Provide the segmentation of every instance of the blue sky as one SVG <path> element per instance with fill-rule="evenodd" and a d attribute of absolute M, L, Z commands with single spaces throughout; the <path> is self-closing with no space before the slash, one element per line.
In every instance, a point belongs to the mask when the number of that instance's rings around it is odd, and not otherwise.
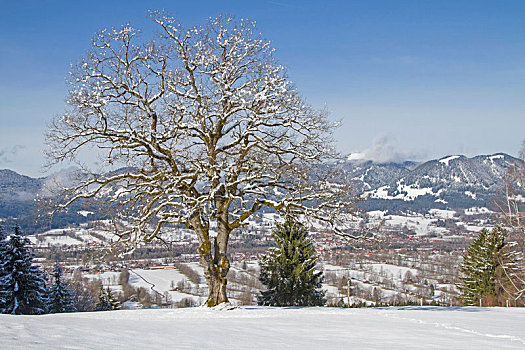
<path fill-rule="evenodd" d="M 0 1 L 0 168 L 8 168 L 32 176 L 41 176 L 43 133 L 52 117 L 65 111 L 66 81 L 70 63 L 78 61 L 89 47 L 92 35 L 100 29 L 127 23 L 147 29 L 152 27 L 145 11 L 151 8 L 164 8 L 172 12 L 187 26 L 202 23 L 205 18 L 223 13 L 256 20 L 260 31 L 273 42 L 279 62 L 288 67 L 289 75 L 312 106 L 329 108 L 332 117 L 344 123 L 335 136 L 342 153 L 363 152 L 369 157 L 380 160 L 416 159 L 423 160 L 459 153 L 469 155 L 503 152 L 516 155 L 525 136 L 525 1 L 460 1 L 427 1 L 423 0 L 385 1 L 175 1 L 25 1 Z"/>

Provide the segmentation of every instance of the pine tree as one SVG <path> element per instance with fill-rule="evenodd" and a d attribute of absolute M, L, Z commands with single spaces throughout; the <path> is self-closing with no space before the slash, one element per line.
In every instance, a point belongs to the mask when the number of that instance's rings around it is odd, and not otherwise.
<path fill-rule="evenodd" d="M 507 232 L 497 225 L 493 230 L 489 231 L 485 229 L 479 232 L 478 237 L 472 241 L 464 256 L 463 262 L 460 268 L 460 277 L 461 283 L 457 284 L 461 294 L 461 298 L 466 305 L 480 305 L 480 299 L 482 305 L 493 305 L 502 304 L 502 299 L 509 299 L 514 300 L 516 290 L 513 280 L 519 270 L 519 257 L 515 252 L 511 250 L 512 244 L 506 243 Z"/>
<path fill-rule="evenodd" d="M 3 228 L 1 226 L 0 228 L 0 269 L 2 268 L 3 264 L 4 259 L 5 260 L 7 245 L 7 236 Z M 0 276 L 2 276 L 3 275 L 1 269 L 0 271 Z"/>
<path fill-rule="evenodd" d="M 3 250 L 6 245 L 6 240 L 7 236 L 3 228 L 4 227 L 0 227 L 0 258 L 4 257 L 3 256 Z"/>
<path fill-rule="evenodd" d="M 106 311 L 111 310 L 111 306 L 109 302 L 107 294 L 103 287 L 101 285 L 98 298 L 98 302 L 95 307 L 95 311 Z"/>
<path fill-rule="evenodd" d="M 0 268 L 0 289 L 1 313 L 16 314 L 40 314 L 45 313 L 46 299 L 46 294 L 45 281 L 42 271 L 32 263 L 33 256 L 27 245 L 31 242 L 26 238 L 22 238 L 18 228 L 15 228 L 14 234 L 5 243 L 3 247 L 3 257 Z"/>
<path fill-rule="evenodd" d="M 62 275 L 63 275 L 62 268 L 57 262 L 55 265 L 52 275 L 53 279 L 53 283 L 48 293 L 48 313 L 55 313 L 76 312 L 75 301 L 73 294 L 67 283 L 63 280 Z"/>
<path fill-rule="evenodd" d="M 7 252 L 7 242 L 6 240 L 7 236 L 3 228 L 1 226 L 0 229 L 0 282 L 2 277 L 6 275 L 3 270 L 4 263 L 6 259 L 7 255 L 6 250 Z M 5 302 L 4 297 L 2 293 L 2 288 L 0 284 L 0 313 L 2 313 L 5 307 Z"/>
<path fill-rule="evenodd" d="M 320 306 L 325 304 L 324 293 L 321 289 L 322 285 L 322 272 L 314 271 L 318 260 L 314 243 L 308 236 L 307 230 L 300 224 L 289 219 L 283 224 L 277 224 L 276 228 L 272 231 L 272 235 L 278 247 L 270 249 L 269 253 L 261 258 L 259 262 L 261 270 L 259 279 L 269 290 L 262 291 L 258 298 L 258 305 L 275 306 Z"/>
<path fill-rule="evenodd" d="M 103 311 L 116 310 L 120 309 L 120 305 L 119 301 L 115 298 L 111 291 L 109 287 L 105 289 L 101 286 L 99 294 L 99 300 L 95 308 L 95 311 Z"/>

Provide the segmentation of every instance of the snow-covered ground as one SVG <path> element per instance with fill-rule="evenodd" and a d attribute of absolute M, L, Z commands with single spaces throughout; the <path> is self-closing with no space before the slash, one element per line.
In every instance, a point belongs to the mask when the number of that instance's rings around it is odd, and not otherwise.
<path fill-rule="evenodd" d="M 206 308 L 129 310 L 89 313 L 60 314 L 37 316 L 22 316 L 0 315 L 1 349 L 230 349 L 420 349 L 424 348 L 447 349 L 523 349 L 525 345 L 525 308 L 457 308 L 417 307 L 362 309 L 316 308 L 273 308 L 245 307 L 227 311 L 211 310 Z"/>
<path fill-rule="evenodd" d="M 178 302 L 184 298 L 189 298 L 198 303 L 203 303 L 205 299 L 189 294 L 176 291 L 173 290 L 179 281 L 184 281 L 188 289 L 194 288 L 196 286 L 191 282 L 189 281 L 187 277 L 176 270 L 155 270 L 135 269 L 130 271 L 129 283 L 134 287 L 144 287 L 149 290 L 153 287 L 153 290 L 163 295 L 167 292 L 173 302 Z M 202 288 L 207 288 L 204 284 Z"/>
<path fill-rule="evenodd" d="M 398 306 L 402 302 L 395 298 L 402 297 L 407 302 L 421 302 L 422 298 L 428 303 L 433 301 L 447 304 L 451 302 L 457 293 L 454 282 L 443 283 L 444 273 L 439 264 L 431 261 L 427 258 L 422 261 L 404 261 L 405 265 L 409 263 L 410 267 L 383 262 L 379 263 L 367 256 L 351 262 L 345 265 L 338 265 L 327 263 L 320 264 L 318 268 L 323 269 L 326 277 L 322 289 L 326 290 L 327 305 L 337 305 L 341 302 L 347 302 L 346 280 L 342 282 L 343 278 L 351 279 L 353 298 L 354 303 L 360 301 L 370 305 L 375 305 L 373 293 L 376 288 L 380 291 L 380 302 L 396 302 Z M 203 269 L 198 262 L 182 263 L 195 271 L 200 277 L 201 282 L 197 284 L 193 282 L 176 268 L 170 267 L 150 269 L 130 269 L 129 284 L 135 288 L 144 287 L 154 296 L 160 294 L 166 303 L 176 303 L 184 299 L 191 299 L 197 305 L 202 304 L 207 296 L 207 287 L 205 283 Z M 252 301 L 255 301 L 255 297 L 264 287 L 258 283 L 258 266 L 257 261 L 232 262 L 228 281 L 228 296 L 233 304 L 238 305 L 243 292 L 251 292 Z M 122 287 L 119 283 L 120 272 L 108 271 L 89 275 L 85 273 L 84 277 L 100 280 L 103 286 L 111 288 L 114 292 L 121 293 Z M 370 295 L 362 294 L 369 291 Z M 429 270 L 434 267 L 433 273 Z"/>
<path fill-rule="evenodd" d="M 172 302 L 178 302 L 187 297 L 200 305 L 206 299 L 198 295 L 190 294 L 174 290 L 180 281 L 184 281 L 186 289 L 197 291 L 195 288 L 199 287 L 203 290 L 208 290 L 205 284 L 196 285 L 192 282 L 184 275 L 175 269 L 130 269 L 130 274 L 128 283 L 135 288 L 143 287 L 150 291 L 157 293 L 164 296 L 167 292 Z M 100 280 L 104 287 L 108 287 L 113 291 L 122 291 L 122 287 L 119 283 L 119 278 L 120 272 L 107 271 L 102 273 L 84 275 L 84 277 Z M 200 270 L 193 267 L 198 264 L 188 264 L 203 276 L 202 266 Z"/>

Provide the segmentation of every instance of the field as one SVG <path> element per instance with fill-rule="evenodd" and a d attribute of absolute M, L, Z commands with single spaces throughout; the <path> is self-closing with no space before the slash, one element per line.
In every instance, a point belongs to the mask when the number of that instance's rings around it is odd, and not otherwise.
<path fill-rule="evenodd" d="M 525 345 L 523 330 L 525 326 L 525 308 L 454 308 L 418 307 L 351 309 L 331 308 L 276 308 L 242 307 L 231 310 L 217 310 L 204 308 L 129 310 L 89 313 L 60 314 L 37 316 L 22 316 L 0 315 L 0 335 L 3 349 L 209 349 L 417 349 L 428 348 L 451 349 L 522 349 Z"/>

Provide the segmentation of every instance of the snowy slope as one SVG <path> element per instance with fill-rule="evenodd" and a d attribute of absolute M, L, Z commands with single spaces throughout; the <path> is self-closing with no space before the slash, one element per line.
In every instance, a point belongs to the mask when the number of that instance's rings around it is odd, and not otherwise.
<path fill-rule="evenodd" d="M 169 269 L 167 270 L 156 270 L 134 269 L 130 271 L 129 283 L 134 287 L 143 287 L 149 290 L 153 287 L 153 290 L 163 295 L 167 292 L 169 293 L 172 301 L 177 302 L 184 298 L 192 298 L 195 302 L 200 303 L 204 302 L 204 299 L 193 295 L 172 290 L 172 285 L 176 286 L 178 282 L 184 280 L 189 290 L 193 289 L 196 287 L 192 282 L 188 281 L 187 277 L 176 270 Z"/>
<path fill-rule="evenodd" d="M 228 311 L 222 311 L 199 308 L 188 309 L 130 310 L 90 313 L 59 314 L 39 316 L 22 316 L 0 315 L 0 337 L 3 349 L 246 349 L 417 349 L 428 348 L 451 349 L 521 349 L 525 347 L 525 309 L 515 308 L 456 308 L 416 307 L 377 309 L 298 308 L 269 308 L 247 307 Z"/>
<path fill-rule="evenodd" d="M 423 163 L 414 168 L 399 164 L 382 164 L 351 162 L 346 163 L 346 169 L 356 182 L 369 196 L 370 200 L 365 203 L 366 208 L 370 210 L 401 209 L 408 209 L 420 212 L 435 208 L 465 209 L 476 206 L 485 206 L 500 194 L 503 178 L 511 164 L 524 165 L 520 160 L 503 153 L 498 153 L 491 155 L 482 155 L 470 158 L 458 155 L 449 156 Z"/>

